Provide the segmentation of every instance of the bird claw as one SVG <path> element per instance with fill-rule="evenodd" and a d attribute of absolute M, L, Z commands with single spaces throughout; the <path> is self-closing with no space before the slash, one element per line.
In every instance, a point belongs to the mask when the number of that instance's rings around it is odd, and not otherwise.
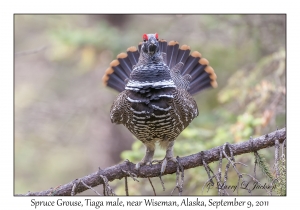
<path fill-rule="evenodd" d="M 137 163 L 135 167 L 135 169 L 139 171 L 140 167 L 144 165 L 148 165 L 152 166 L 152 162 L 151 161 L 147 162 L 143 161 L 141 161 Z"/>
<path fill-rule="evenodd" d="M 139 162 L 135 165 L 135 169 L 137 170 L 141 169 L 140 168 L 141 163 Z"/>
<path fill-rule="evenodd" d="M 177 164 L 178 162 L 176 158 L 172 157 L 165 157 L 164 159 L 160 160 L 152 160 L 150 164 L 151 165 L 154 163 L 162 164 L 161 169 L 161 173 L 162 175 L 165 171 L 168 161 L 172 161 Z"/>
<path fill-rule="evenodd" d="M 172 157 L 166 157 L 162 160 L 161 173 L 162 175 L 165 171 L 168 161 L 172 161 L 177 164 L 178 164 L 178 162 L 176 158 Z"/>

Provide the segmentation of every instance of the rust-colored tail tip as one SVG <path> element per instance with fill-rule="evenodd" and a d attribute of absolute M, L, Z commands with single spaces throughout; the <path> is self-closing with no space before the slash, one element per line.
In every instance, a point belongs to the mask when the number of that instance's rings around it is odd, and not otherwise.
<path fill-rule="evenodd" d="M 210 66 L 206 66 L 204 70 L 208 73 L 210 74 L 214 73 L 214 69 Z M 203 65 L 203 64 L 202 63 L 202 65 Z M 205 65 L 206 65 L 206 64 L 205 63 Z"/>
<path fill-rule="evenodd" d="M 125 52 L 118 54 L 117 57 L 118 58 L 122 59 L 127 57 L 128 56 L 127 53 L 123 53 Z"/>
<path fill-rule="evenodd" d="M 137 51 L 137 48 L 134 46 L 132 46 L 128 48 L 127 51 L 133 52 Z"/>
<path fill-rule="evenodd" d="M 116 66 L 120 64 L 118 60 L 113 60 L 110 64 L 111 68 L 112 67 Z M 126 55 L 127 55 L 127 54 L 126 53 Z"/>
<path fill-rule="evenodd" d="M 168 44 L 168 45 L 173 46 L 177 44 L 180 44 L 176 41 L 170 41 Z"/>
<path fill-rule="evenodd" d="M 211 80 L 211 85 L 213 88 L 217 88 L 218 86 L 217 82 L 214 80 L 212 82 Z"/>
<path fill-rule="evenodd" d="M 196 57 L 201 57 L 202 56 L 201 53 L 200 53 L 197 51 L 193 51 L 191 54 L 191 56 Z"/>
<path fill-rule="evenodd" d="M 183 45 L 179 48 L 182 50 L 190 50 L 190 46 L 186 45 Z"/>
<path fill-rule="evenodd" d="M 217 79 L 217 75 L 215 73 L 211 73 L 213 74 L 210 74 L 210 79 L 212 80 L 216 80 Z"/>
<path fill-rule="evenodd" d="M 107 85 L 107 81 L 109 80 L 109 76 L 106 74 L 104 74 L 102 78 L 102 81 L 105 86 Z"/>
<path fill-rule="evenodd" d="M 205 58 L 201 58 L 199 61 L 200 64 L 203 65 L 209 65 L 209 61 L 206 59 Z"/>
<path fill-rule="evenodd" d="M 108 75 L 112 74 L 114 72 L 113 68 L 110 67 L 106 69 L 105 73 Z"/>

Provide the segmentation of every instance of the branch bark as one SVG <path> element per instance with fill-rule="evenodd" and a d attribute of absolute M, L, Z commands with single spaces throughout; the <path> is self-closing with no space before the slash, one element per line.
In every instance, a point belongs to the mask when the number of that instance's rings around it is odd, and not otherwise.
<path fill-rule="evenodd" d="M 135 170 L 135 164 L 128 161 L 124 162 L 93 173 L 81 178 L 81 180 L 89 186 L 94 187 L 104 183 L 100 175 L 104 176 L 110 181 L 117 179 L 121 179 L 125 177 L 129 177 L 128 173 L 124 173 L 124 171 L 129 171 L 136 174 L 139 178 L 159 177 L 160 173 L 161 165 L 157 164 L 150 166 L 142 166 L 139 171 Z M 286 127 L 281 129 L 273 132 L 244 142 L 233 144 L 231 145 L 235 156 L 260 150 L 266 148 L 271 147 L 275 145 L 275 141 L 278 140 L 281 144 L 286 138 Z M 191 168 L 193 168 L 204 165 L 202 159 L 205 158 L 205 162 L 208 164 L 215 161 L 218 161 L 220 157 L 220 149 L 224 146 L 219 146 L 208 150 L 191 155 L 179 158 L 179 160 L 185 170 Z M 26 194 L 19 194 L 16 196 L 38 196 L 53 195 L 58 196 L 67 195 L 71 195 L 74 182 L 73 181 L 54 189 L 56 190 L 50 189 L 44 191 L 36 192 L 30 192 Z M 171 161 L 169 161 L 164 174 L 163 175 L 176 173 L 177 165 Z M 76 193 L 83 192 L 89 188 L 79 182 L 76 188 Z"/>

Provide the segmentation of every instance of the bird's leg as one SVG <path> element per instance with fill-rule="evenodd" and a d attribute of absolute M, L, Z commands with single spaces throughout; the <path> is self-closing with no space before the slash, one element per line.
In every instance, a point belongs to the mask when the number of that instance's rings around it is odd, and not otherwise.
<path fill-rule="evenodd" d="M 168 161 L 172 161 L 176 163 L 177 163 L 177 159 L 175 157 L 174 159 L 173 152 L 173 146 L 175 141 L 169 141 L 167 145 L 166 154 L 166 155 L 162 162 L 161 171 L 161 173 L 162 175 L 165 171 L 167 164 Z"/>
<path fill-rule="evenodd" d="M 151 160 L 152 161 L 155 149 L 155 145 L 153 144 L 145 144 L 146 149 L 146 153 L 144 157 L 141 161 L 137 163 L 135 167 L 137 171 L 138 170 L 140 169 L 140 166 L 148 164 L 151 164 Z"/>

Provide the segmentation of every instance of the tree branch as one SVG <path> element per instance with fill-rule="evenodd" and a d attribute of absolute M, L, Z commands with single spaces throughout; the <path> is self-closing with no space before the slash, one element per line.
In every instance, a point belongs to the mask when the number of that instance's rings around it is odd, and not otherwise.
<path fill-rule="evenodd" d="M 87 185 L 93 187 L 104 183 L 101 177 L 105 176 L 108 181 L 112 181 L 116 179 L 121 179 L 130 176 L 128 173 L 124 173 L 124 171 L 129 171 L 137 175 L 137 177 L 143 178 L 154 177 L 159 177 L 161 168 L 160 164 L 156 164 L 151 166 L 144 166 L 140 168 L 140 171 L 135 170 L 135 164 L 128 161 L 124 162 L 93 173 L 84 177 L 80 178 L 81 182 L 77 183 L 76 190 L 75 192 L 78 193 L 82 192 L 90 188 L 81 183 L 83 182 Z M 252 152 L 260 150 L 265 148 L 274 146 L 277 139 L 281 144 L 286 138 L 286 127 L 281 129 L 273 132 L 247 141 L 231 145 L 234 156 Z M 197 167 L 203 165 L 203 158 L 205 158 L 205 162 L 208 164 L 215 161 L 219 161 L 220 157 L 220 149 L 224 146 L 219 146 L 206 151 L 187 156 L 180 158 L 180 162 L 184 170 Z M 56 188 L 34 193 L 30 192 L 26 194 L 17 194 L 20 196 L 35 196 L 56 195 L 60 196 L 65 195 L 71 195 L 74 181 L 72 181 Z M 171 161 L 167 165 L 164 175 L 176 173 L 177 169 L 177 165 Z M 227 158 L 224 155 L 223 158 Z"/>

